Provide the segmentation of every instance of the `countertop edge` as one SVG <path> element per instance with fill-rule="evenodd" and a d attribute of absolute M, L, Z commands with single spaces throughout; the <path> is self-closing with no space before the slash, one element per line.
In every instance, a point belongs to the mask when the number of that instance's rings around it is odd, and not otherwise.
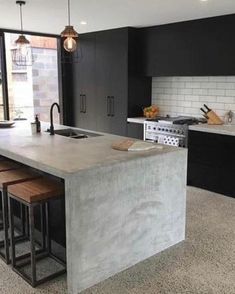
<path fill-rule="evenodd" d="M 193 126 L 189 126 L 189 130 L 194 131 L 203 132 L 212 133 L 216 134 L 223 135 L 235 136 L 235 125 L 191 125 Z"/>

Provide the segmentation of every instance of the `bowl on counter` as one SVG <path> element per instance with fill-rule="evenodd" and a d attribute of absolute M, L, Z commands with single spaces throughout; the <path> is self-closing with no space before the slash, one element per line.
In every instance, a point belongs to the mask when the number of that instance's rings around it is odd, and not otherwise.
<path fill-rule="evenodd" d="M 8 128 L 12 127 L 15 123 L 14 121 L 2 120 L 4 121 L 0 121 L 0 128 Z"/>

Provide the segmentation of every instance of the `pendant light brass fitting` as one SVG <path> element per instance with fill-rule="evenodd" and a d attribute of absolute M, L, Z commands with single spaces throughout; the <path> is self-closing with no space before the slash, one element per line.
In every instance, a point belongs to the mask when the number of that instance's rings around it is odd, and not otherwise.
<path fill-rule="evenodd" d="M 61 37 L 65 38 L 69 37 L 74 38 L 78 38 L 78 33 L 74 30 L 73 26 L 69 25 L 67 25 L 66 27 L 65 25 L 65 29 L 61 32 Z"/>
<path fill-rule="evenodd" d="M 23 35 L 19 35 L 18 39 L 15 41 L 15 44 L 20 45 L 27 44 L 25 45 L 30 44 L 29 40 L 27 40 L 27 38 Z"/>

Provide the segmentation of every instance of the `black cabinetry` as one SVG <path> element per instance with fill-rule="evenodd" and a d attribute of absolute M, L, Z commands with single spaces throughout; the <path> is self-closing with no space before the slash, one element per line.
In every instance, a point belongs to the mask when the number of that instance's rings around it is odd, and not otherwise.
<path fill-rule="evenodd" d="M 230 15 L 210 18 L 183 22 L 152 27 L 142 29 L 142 41 L 144 56 L 144 60 L 143 65 L 144 71 L 147 76 L 188 76 L 227 75 L 231 75 L 235 74 L 235 39 L 233 39 L 235 23 L 235 15 Z"/>
<path fill-rule="evenodd" d="M 137 46 L 138 40 L 138 34 L 135 29 L 127 28 L 117 29 L 85 34 L 80 35 L 80 41 L 81 59 L 79 63 L 73 65 L 73 110 L 74 126 L 121 135 L 127 135 L 127 117 L 138 116 L 142 114 L 142 107 L 151 104 L 151 78 L 146 78 L 140 73 L 138 65 L 141 47 Z"/>
<path fill-rule="evenodd" d="M 144 134 L 144 126 L 143 124 L 135 123 L 128 123 L 127 126 L 127 136 L 129 137 L 138 139 L 143 140 Z"/>
<path fill-rule="evenodd" d="M 81 37 L 82 46 L 80 49 L 80 56 L 79 63 L 73 64 L 72 74 L 73 80 L 73 111 L 76 110 L 76 125 L 82 128 L 92 128 L 92 115 L 95 110 L 95 106 L 93 102 L 93 98 L 95 95 L 95 36 L 92 34 L 86 34 Z"/>
<path fill-rule="evenodd" d="M 235 141 L 235 137 L 230 136 L 194 131 L 189 131 L 188 154 L 188 183 L 189 185 L 205 189 L 211 191 L 223 194 L 228 196 L 235 197 L 235 183 L 234 179 L 235 171 L 235 156 L 234 151 Z"/>

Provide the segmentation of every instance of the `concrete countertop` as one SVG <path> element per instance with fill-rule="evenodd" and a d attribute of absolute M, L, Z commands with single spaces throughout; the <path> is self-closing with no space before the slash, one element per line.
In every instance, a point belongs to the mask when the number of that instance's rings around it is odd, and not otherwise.
<path fill-rule="evenodd" d="M 63 178 L 71 174 L 87 169 L 91 169 L 95 167 L 110 165 L 120 162 L 146 157 L 160 155 L 166 153 L 179 151 L 182 148 L 177 148 L 168 146 L 164 146 L 163 149 L 154 149 L 150 151 L 132 152 L 124 152 L 111 149 L 111 144 L 116 141 L 124 139 L 124 137 L 108 134 L 100 133 L 102 136 L 93 137 L 85 139 L 74 139 L 57 135 L 51 136 L 44 131 L 48 128 L 48 124 L 42 123 L 42 132 L 39 134 L 31 135 L 30 122 L 17 122 L 14 128 L 0 129 L 0 154 L 2 155 L 30 166 Z M 68 127 L 57 125 L 54 129 L 68 128 Z M 85 130 L 81 130 L 82 134 Z"/>
<path fill-rule="evenodd" d="M 131 123 L 144 124 L 144 123 L 146 119 L 146 117 L 135 117 L 131 118 L 127 118 L 127 122 Z"/>
<path fill-rule="evenodd" d="M 214 125 L 202 124 L 198 124 L 200 125 L 195 125 L 189 126 L 189 130 L 204 132 L 213 133 L 224 135 L 226 135 L 235 136 L 235 125 Z"/>

